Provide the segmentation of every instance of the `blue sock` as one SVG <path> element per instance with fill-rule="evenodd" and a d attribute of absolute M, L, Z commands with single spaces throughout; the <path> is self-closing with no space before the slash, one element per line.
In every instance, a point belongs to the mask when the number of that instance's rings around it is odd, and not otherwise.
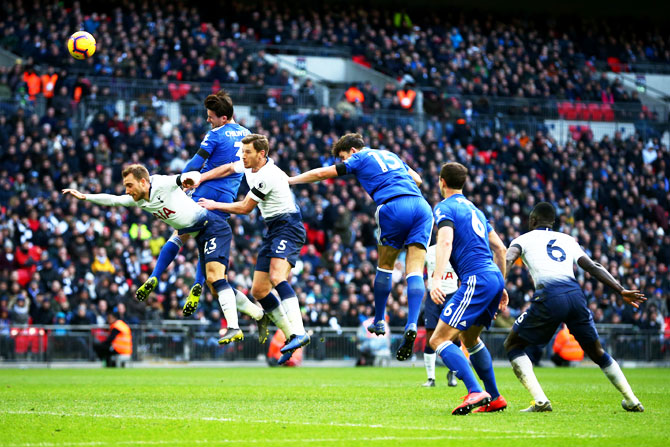
<path fill-rule="evenodd" d="M 406 277 L 407 283 L 408 313 L 407 325 L 405 327 L 405 331 L 410 324 L 417 324 L 417 323 L 422 301 L 425 294 L 425 287 L 422 273 L 411 273 Z"/>
<path fill-rule="evenodd" d="M 477 374 L 484 384 L 486 391 L 490 394 L 492 399 L 497 398 L 500 394 L 498 390 L 494 374 L 491 357 L 490 353 L 482 341 L 481 341 L 473 347 L 468 349 L 470 356 L 470 360 Z"/>
<path fill-rule="evenodd" d="M 159 278 L 163 273 L 171 262 L 175 259 L 181 248 L 181 241 L 177 238 L 170 238 L 165 244 L 162 248 L 160 252 L 154 269 L 150 276 L 153 277 Z M 175 242 L 175 239 L 180 242 L 179 243 Z"/>
<path fill-rule="evenodd" d="M 296 297 L 296 294 L 294 290 L 291 286 L 287 281 L 283 281 L 275 286 L 275 288 L 279 295 L 281 300 L 285 300 L 291 298 Z"/>
<path fill-rule="evenodd" d="M 205 281 L 205 274 L 202 268 L 201 262 L 199 258 L 196 268 L 196 271 L 195 276 L 194 285 L 197 284 L 203 285 Z"/>
<path fill-rule="evenodd" d="M 601 368 L 605 368 L 611 365 L 613 361 L 612 357 L 606 352 L 604 352 L 604 355 L 600 358 L 593 361 Z"/>
<path fill-rule="evenodd" d="M 385 310 L 388 298 L 392 288 L 392 271 L 378 268 L 374 282 L 374 291 L 375 313 L 374 322 L 383 321 L 385 320 Z"/>
<path fill-rule="evenodd" d="M 467 388 L 469 393 L 476 392 L 481 392 L 482 390 L 463 352 L 455 345 L 450 341 L 445 341 L 436 350 L 436 352 L 442 359 L 444 363 L 450 370 L 455 372 L 456 376 L 463 381 Z"/>
<path fill-rule="evenodd" d="M 279 307 L 280 303 L 279 299 L 271 292 L 263 298 L 258 300 L 259 303 L 262 307 L 266 313 L 270 313 L 273 310 Z"/>

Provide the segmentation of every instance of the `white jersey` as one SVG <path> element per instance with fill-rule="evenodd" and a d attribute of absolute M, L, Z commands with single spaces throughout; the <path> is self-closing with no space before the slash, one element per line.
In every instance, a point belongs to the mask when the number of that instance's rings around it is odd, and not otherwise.
<path fill-rule="evenodd" d="M 258 206 L 264 219 L 270 219 L 282 214 L 299 212 L 288 182 L 288 176 L 279 168 L 274 163 L 272 159 L 268 159 L 265 165 L 256 172 L 252 172 L 252 169 L 245 169 L 242 161 L 235 162 L 234 166 L 235 172 L 239 173 L 244 172 L 250 191 L 248 194 L 254 201 L 258 202 Z"/>
<path fill-rule="evenodd" d="M 520 236 L 511 242 L 510 247 L 517 245 L 521 250 L 521 256 L 524 263 L 528 268 L 534 281 L 536 290 L 547 289 L 562 289 L 566 287 L 574 288 L 577 283 L 574 274 L 573 265 L 580 258 L 587 255 L 575 239 L 569 235 L 547 229 L 536 229 Z"/>
<path fill-rule="evenodd" d="M 440 282 L 441 283 L 440 288 L 446 295 L 452 294 L 458 290 L 458 278 L 456 273 L 448 260 L 445 271 Z M 432 291 L 432 278 L 436 265 L 436 245 L 431 245 L 427 250 L 426 259 L 426 263 L 428 275 L 428 289 Z"/>
<path fill-rule="evenodd" d="M 86 194 L 86 200 L 101 205 L 112 206 L 139 207 L 166 223 L 177 230 L 193 226 L 197 223 L 206 215 L 207 211 L 190 198 L 176 183 L 178 175 L 151 175 L 150 180 L 151 185 L 149 201 L 142 199 L 136 202 L 130 195 Z"/>

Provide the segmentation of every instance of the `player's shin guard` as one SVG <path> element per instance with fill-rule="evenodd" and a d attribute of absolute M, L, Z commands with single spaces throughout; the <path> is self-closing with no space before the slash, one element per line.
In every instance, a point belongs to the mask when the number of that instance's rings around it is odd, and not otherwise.
<path fill-rule="evenodd" d="M 529 357 L 520 349 L 514 349 L 508 352 L 508 357 L 512 365 L 514 373 L 522 384 L 529 392 L 532 396 L 536 404 L 541 404 L 547 402 L 548 400 L 534 373 L 532 363 Z"/>
<path fill-rule="evenodd" d="M 436 352 L 442 359 L 445 364 L 450 370 L 454 371 L 457 377 L 462 380 L 467 388 L 469 393 L 478 392 L 483 392 L 463 352 L 455 345 L 450 341 L 445 341 L 437 347 Z"/>
<path fill-rule="evenodd" d="M 275 324 L 284 334 L 287 340 L 294 334 L 292 326 L 288 318 L 284 307 L 280 305 L 280 300 L 272 293 L 270 293 L 263 298 L 258 300 L 265 312 Z"/>
<path fill-rule="evenodd" d="M 601 368 L 603 372 L 614 386 L 619 390 L 627 402 L 633 404 L 639 403 L 638 399 L 634 394 L 626 378 L 621 370 L 619 365 L 609 354 L 605 353 L 601 362 L 597 362 Z"/>
<path fill-rule="evenodd" d="M 287 281 L 283 281 L 276 286 L 275 288 L 279 294 L 281 300 L 281 304 L 285 310 L 292 327 L 297 335 L 303 335 L 305 333 L 299 301 L 293 289 Z"/>
<path fill-rule="evenodd" d="M 407 288 L 408 310 L 408 318 L 405 328 L 406 331 L 410 324 L 417 324 L 419 314 L 423 298 L 425 295 L 425 287 L 422 272 L 414 272 L 407 275 Z"/>
<path fill-rule="evenodd" d="M 251 301 L 249 299 L 245 294 L 236 289 L 233 289 L 235 294 L 236 303 L 238 311 L 249 316 L 255 320 L 259 320 L 263 317 L 264 313 L 262 309 Z"/>
<path fill-rule="evenodd" d="M 169 265 L 175 258 L 183 245 L 178 236 L 172 236 L 164 245 L 161 249 L 154 269 L 150 276 L 153 277 L 159 278 Z"/>
<path fill-rule="evenodd" d="M 486 390 L 491 396 L 492 400 L 497 398 L 500 394 L 498 390 L 492 364 L 492 359 L 488 350 L 482 341 L 481 341 L 474 346 L 468 349 L 470 361 L 479 377 L 483 382 Z"/>
<path fill-rule="evenodd" d="M 239 325 L 237 311 L 235 294 L 225 278 L 220 280 L 215 281 L 212 285 L 218 294 L 218 299 L 221 306 L 224 317 L 226 320 L 228 328 L 232 328 L 239 329 Z"/>
<path fill-rule="evenodd" d="M 383 321 L 385 320 L 385 311 L 388 298 L 392 288 L 392 271 L 390 270 L 382 269 L 378 267 L 374 283 L 374 291 L 375 313 L 374 322 Z"/>

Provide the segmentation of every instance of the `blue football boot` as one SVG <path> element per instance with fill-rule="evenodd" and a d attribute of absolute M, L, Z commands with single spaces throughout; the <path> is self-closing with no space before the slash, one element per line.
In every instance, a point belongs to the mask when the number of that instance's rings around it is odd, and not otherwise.
<path fill-rule="evenodd" d="M 380 320 L 375 323 L 372 324 L 367 327 L 368 332 L 379 336 L 380 335 L 385 335 L 386 331 L 385 328 L 385 324 L 383 320 Z"/>
<path fill-rule="evenodd" d="M 290 337 L 288 342 L 285 346 L 280 349 L 280 352 L 285 353 L 289 351 L 293 351 L 310 343 L 310 336 L 306 334 L 299 335 L 295 334 Z"/>

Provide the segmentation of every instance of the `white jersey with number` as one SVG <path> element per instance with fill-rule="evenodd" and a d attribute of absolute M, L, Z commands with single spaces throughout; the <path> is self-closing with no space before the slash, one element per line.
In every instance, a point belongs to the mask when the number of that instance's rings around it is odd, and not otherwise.
<path fill-rule="evenodd" d="M 86 194 L 86 200 L 99 205 L 133 207 L 139 207 L 177 230 L 190 227 L 196 224 L 208 212 L 188 196 L 177 184 L 177 175 L 151 175 L 150 180 L 151 185 L 149 201 L 142 199 L 136 202 L 130 195 Z"/>
<path fill-rule="evenodd" d="M 454 293 L 458 290 L 458 278 L 456 273 L 447 259 L 445 271 L 440 282 L 440 290 L 447 295 Z M 432 245 L 427 249 L 426 262 L 428 277 L 428 289 L 432 291 L 432 278 L 436 265 L 436 245 Z"/>
<path fill-rule="evenodd" d="M 510 248 L 516 245 L 520 248 L 522 260 L 529 270 L 534 281 L 536 290 L 545 289 L 562 289 L 568 286 L 572 289 L 577 283 L 574 274 L 573 265 L 582 257 L 587 255 L 575 239 L 569 235 L 547 229 L 536 229 L 520 236 L 511 242 Z"/>
<path fill-rule="evenodd" d="M 270 219 L 282 214 L 299 212 L 288 182 L 288 176 L 278 167 L 274 163 L 272 159 L 268 159 L 265 165 L 256 172 L 252 172 L 252 169 L 245 169 L 242 161 L 236 162 L 234 165 L 235 172 L 244 172 L 250 190 L 248 194 L 254 201 L 258 202 L 258 206 L 264 219 Z"/>

